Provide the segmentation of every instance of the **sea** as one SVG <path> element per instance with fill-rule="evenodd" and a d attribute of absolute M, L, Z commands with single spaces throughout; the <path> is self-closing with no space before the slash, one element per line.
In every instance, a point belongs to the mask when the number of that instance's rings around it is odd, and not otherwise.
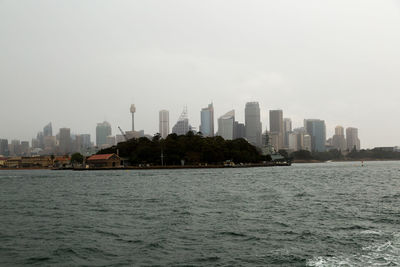
<path fill-rule="evenodd" d="M 308 164 L 294 164 L 289 167 L 154 170 L 68 171 L 34 170 L 0 170 L 0 266 L 227 266 L 400 266 L 400 161 L 388 162 L 355 162 Z"/>

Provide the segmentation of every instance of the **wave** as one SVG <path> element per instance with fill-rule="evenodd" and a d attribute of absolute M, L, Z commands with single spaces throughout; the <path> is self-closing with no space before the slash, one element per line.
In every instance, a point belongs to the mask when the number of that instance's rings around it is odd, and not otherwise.
<path fill-rule="evenodd" d="M 400 266 L 400 233 L 394 233 L 391 240 L 383 243 L 379 243 L 370 245 L 362 248 L 362 252 L 357 254 L 349 255 L 344 255 L 328 257 L 318 256 L 311 259 L 307 260 L 306 265 L 309 266 L 379 266 Z M 378 234 L 378 232 L 373 232 Z M 367 231 L 363 231 L 364 233 Z"/>

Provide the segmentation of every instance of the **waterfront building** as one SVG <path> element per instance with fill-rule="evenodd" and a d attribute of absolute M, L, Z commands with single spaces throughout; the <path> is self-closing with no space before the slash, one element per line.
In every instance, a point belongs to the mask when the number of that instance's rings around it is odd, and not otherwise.
<path fill-rule="evenodd" d="M 59 131 L 59 152 L 62 154 L 67 154 L 71 152 L 71 139 L 70 128 L 61 128 Z"/>
<path fill-rule="evenodd" d="M 52 130 L 52 124 L 51 122 L 49 123 L 45 126 L 44 125 L 43 131 L 43 135 L 44 137 L 48 136 L 52 136 L 53 135 Z"/>
<path fill-rule="evenodd" d="M 345 151 L 347 148 L 347 144 L 346 139 L 344 133 L 344 128 L 341 126 L 336 126 L 335 129 L 335 133 L 332 138 L 332 147 L 336 149 L 341 151 Z"/>
<path fill-rule="evenodd" d="M 118 155 L 114 154 L 100 154 L 98 155 L 94 155 L 88 158 L 86 162 L 89 166 L 89 168 L 110 168 L 121 167 L 121 159 Z"/>
<path fill-rule="evenodd" d="M 247 102 L 245 108 L 245 126 L 246 138 L 249 143 L 258 147 L 261 147 L 262 143 L 262 125 L 260 119 L 260 112 L 259 103 L 257 102 Z"/>
<path fill-rule="evenodd" d="M 108 122 L 104 121 L 103 123 L 98 123 L 96 127 L 96 144 L 99 148 L 100 147 L 103 145 L 107 144 L 107 136 L 108 136 L 112 135 L 112 131 L 111 126 Z"/>
<path fill-rule="evenodd" d="M 226 140 L 233 140 L 235 136 L 235 128 L 234 130 L 235 122 L 235 112 L 236 111 L 232 110 L 221 116 L 218 120 L 218 135 L 225 139 Z"/>
<path fill-rule="evenodd" d="M 169 123 L 169 111 L 165 110 L 161 110 L 160 112 L 159 110 L 159 133 L 161 136 L 161 138 L 166 138 L 170 132 Z"/>
<path fill-rule="evenodd" d="M 358 137 L 358 129 L 353 127 L 350 127 L 346 128 L 346 130 L 347 149 L 351 152 L 354 148 L 355 149 L 358 151 L 360 150 L 360 141 Z"/>
<path fill-rule="evenodd" d="M 172 129 L 172 133 L 174 133 L 178 135 L 185 135 L 190 131 L 193 129 L 189 123 L 187 111 L 186 107 L 185 107 L 177 122 L 173 127 Z"/>
<path fill-rule="evenodd" d="M 311 150 L 314 151 L 321 152 L 325 152 L 326 150 L 326 129 L 325 122 L 324 120 L 314 119 L 306 119 L 305 121 L 304 119 L 305 128 L 307 132 L 311 137 Z"/>
<path fill-rule="evenodd" d="M 204 137 L 213 137 L 214 135 L 214 112 L 213 103 L 212 103 L 208 105 L 208 107 L 202 109 L 200 113 L 201 113 L 201 120 L 200 131 Z"/>

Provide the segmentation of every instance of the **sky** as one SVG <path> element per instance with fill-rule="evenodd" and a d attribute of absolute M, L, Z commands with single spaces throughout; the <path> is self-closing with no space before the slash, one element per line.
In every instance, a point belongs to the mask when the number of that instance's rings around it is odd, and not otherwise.
<path fill-rule="evenodd" d="M 200 122 L 200 110 L 213 101 L 216 118 L 235 108 L 237 121 L 243 122 L 245 102 L 257 100 L 260 104 L 263 129 L 269 127 L 268 112 L 272 109 L 282 109 L 285 117 L 291 118 L 295 127 L 301 127 L 305 118 L 324 119 L 327 127 L 327 137 L 333 135 L 335 125 L 358 127 L 362 148 L 400 145 L 400 126 L 398 117 L 400 104 L 400 0 L 305 0 L 299 1 L 213 0 L 191 1 L 186 0 L 132 1 L 79 0 L 57 1 L 30 0 L 24 1 L 0 0 L 0 138 L 30 140 L 49 122 L 53 122 L 53 133 L 57 133 L 59 128 L 68 127 L 73 134 L 90 133 L 94 141 L 96 124 L 105 120 L 111 123 L 114 134 L 119 134 L 117 126 L 130 131 L 131 124 L 130 105 L 136 104 L 135 123 L 136 130 L 143 129 L 150 135 L 158 132 L 158 112 L 162 109 L 170 110 L 170 129 L 186 105 L 190 123 L 198 129 Z"/>

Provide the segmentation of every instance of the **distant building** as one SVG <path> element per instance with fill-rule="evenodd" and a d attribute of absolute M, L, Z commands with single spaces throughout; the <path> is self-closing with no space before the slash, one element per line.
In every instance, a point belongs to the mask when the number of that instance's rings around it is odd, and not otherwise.
<path fill-rule="evenodd" d="M 292 120 L 289 118 L 284 118 L 283 121 L 283 137 L 284 135 L 283 146 L 286 148 L 290 147 L 289 146 L 289 135 L 292 131 Z"/>
<path fill-rule="evenodd" d="M 298 137 L 296 133 L 292 132 L 288 133 L 287 132 L 288 142 L 288 147 L 287 145 L 288 150 L 292 151 L 296 151 L 299 150 L 298 147 Z"/>
<path fill-rule="evenodd" d="M 52 124 L 50 121 L 50 123 L 46 125 L 43 129 L 43 135 L 44 137 L 49 136 L 53 136 L 52 128 Z"/>
<path fill-rule="evenodd" d="M 10 144 L 9 145 L 9 152 L 10 156 L 20 156 L 21 154 L 21 149 L 20 144 L 21 146 L 20 140 L 12 140 Z"/>
<path fill-rule="evenodd" d="M 168 136 L 170 132 L 169 123 L 169 111 L 165 110 L 161 110 L 160 112 L 159 110 L 159 134 L 162 136 L 160 137 L 165 139 Z"/>
<path fill-rule="evenodd" d="M 62 154 L 67 154 L 71 152 L 71 139 L 70 128 L 61 128 L 59 131 L 60 140 L 59 143 L 59 152 Z"/>
<path fill-rule="evenodd" d="M 346 139 L 344 133 L 344 128 L 341 126 L 336 126 L 335 129 L 335 133 L 332 138 L 332 147 L 336 149 L 341 151 L 345 151 L 347 148 L 347 144 Z"/>
<path fill-rule="evenodd" d="M 7 139 L 0 139 L 0 155 L 7 156 L 9 156 L 8 141 Z"/>
<path fill-rule="evenodd" d="M 222 116 L 218 119 L 218 135 L 222 137 L 226 140 L 233 140 L 235 135 L 235 128 L 234 130 L 235 122 L 235 112 L 236 111 L 232 110 Z"/>
<path fill-rule="evenodd" d="M 358 129 L 353 127 L 350 127 L 346 128 L 346 130 L 347 149 L 351 152 L 354 148 L 355 149 L 358 151 L 360 150 L 360 141 L 358 137 Z"/>
<path fill-rule="evenodd" d="M 310 135 L 306 134 L 303 137 L 303 148 L 301 149 L 309 151 L 311 152 L 312 150 L 312 137 Z"/>
<path fill-rule="evenodd" d="M 107 144 L 107 136 L 108 136 L 112 135 L 112 131 L 111 126 L 108 122 L 104 121 L 103 123 L 98 123 L 96 127 L 96 145 L 99 147 L 103 146 L 103 145 Z"/>
<path fill-rule="evenodd" d="M 201 111 L 201 120 L 200 131 L 204 137 L 210 137 L 214 136 L 214 114 L 213 103 L 209 104 L 207 108 L 203 108 Z"/>
<path fill-rule="evenodd" d="M 30 152 L 29 154 L 30 151 L 28 150 L 30 150 L 29 141 L 21 141 L 20 148 L 20 154 L 23 156 L 29 156 Z"/>
<path fill-rule="evenodd" d="M 115 145 L 116 144 L 116 140 L 115 136 L 107 136 L 106 142 L 107 141 L 106 145 L 110 147 Z"/>
<path fill-rule="evenodd" d="M 188 132 L 192 130 L 191 126 L 189 123 L 188 117 L 187 114 L 187 109 L 185 108 L 182 113 L 177 122 L 173 127 L 172 129 L 172 133 L 174 133 L 178 135 L 186 135 Z"/>
<path fill-rule="evenodd" d="M 325 121 L 317 119 L 306 119 L 305 121 L 304 119 L 305 128 L 307 132 L 311 137 L 311 150 L 314 151 L 321 152 L 325 152 L 326 150 L 326 130 Z"/>
<path fill-rule="evenodd" d="M 305 149 L 304 142 L 304 136 L 307 135 L 307 132 L 304 127 L 301 127 L 293 129 L 293 133 L 296 135 L 297 139 L 297 150 L 307 150 L 309 149 Z M 310 146 L 311 147 L 311 143 Z M 310 149 L 311 152 L 311 148 Z"/>
<path fill-rule="evenodd" d="M 260 119 L 260 112 L 259 103 L 257 102 L 247 102 L 245 108 L 245 124 L 246 138 L 248 142 L 258 147 L 261 147 L 262 143 L 262 125 Z"/>
<path fill-rule="evenodd" d="M 273 135 L 274 139 L 273 137 L 271 140 L 273 146 L 277 151 L 284 148 L 284 132 L 283 115 L 283 111 L 281 110 L 270 110 L 269 113 L 270 131 L 270 135 Z"/>
<path fill-rule="evenodd" d="M 243 123 L 238 123 L 240 122 L 235 121 L 234 126 L 234 139 L 244 138 L 246 137 L 245 126 Z"/>

